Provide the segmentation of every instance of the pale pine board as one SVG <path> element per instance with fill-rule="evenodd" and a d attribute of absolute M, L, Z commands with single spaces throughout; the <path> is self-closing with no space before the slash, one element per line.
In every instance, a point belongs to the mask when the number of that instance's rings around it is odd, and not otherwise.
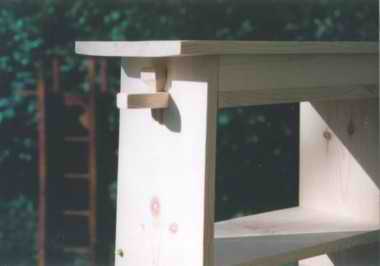
<path fill-rule="evenodd" d="M 214 55 L 231 54 L 338 54 L 369 53 L 376 54 L 378 51 L 378 44 L 374 42 L 280 42 L 258 41 L 198 41 L 174 40 L 172 41 L 118 41 L 114 42 L 108 41 L 77 41 L 75 44 L 76 53 L 80 54 L 98 56 L 135 57 L 162 57 L 185 56 Z"/>
<path fill-rule="evenodd" d="M 219 72 L 218 100 L 220 108 L 239 106 L 307 101 L 314 101 L 339 99 L 374 98 L 378 97 L 378 58 L 377 43 L 359 42 L 271 42 L 249 41 L 144 41 L 140 42 L 76 42 L 76 52 L 80 54 L 100 56 L 151 57 L 172 57 L 210 55 L 217 55 L 220 61 Z"/>
<path fill-rule="evenodd" d="M 310 222 L 304 227 L 281 225 L 270 235 L 265 235 L 265 228 L 272 223 L 263 221 L 254 237 L 232 225 L 232 239 L 216 239 L 216 265 L 272 265 L 322 254 L 328 251 L 345 256 L 341 249 L 378 240 L 378 233 L 365 234 L 367 227 L 363 228 L 364 232 L 349 232 L 362 225 L 378 225 L 380 220 L 378 162 L 378 121 L 376 100 L 366 100 L 377 96 L 378 78 L 377 43 L 263 42 L 153 41 L 149 42 L 80 42 L 76 44 L 76 52 L 89 55 L 145 57 L 166 57 L 161 63 L 167 64 L 169 76 L 167 87 L 173 99 L 164 115 L 164 123 L 160 124 L 149 110 L 125 110 L 121 112 L 121 142 L 119 183 L 117 248 L 123 248 L 126 252 L 125 258 L 116 258 L 116 265 L 213 265 L 213 235 L 215 144 L 215 132 L 217 99 L 220 107 L 225 107 L 271 103 L 344 99 L 365 99 L 345 102 L 316 103 L 312 106 L 305 103 L 301 105 L 301 206 L 323 212 L 322 226 L 318 234 L 314 234 Z M 132 59 L 127 77 L 122 71 L 122 89 L 124 93 L 150 93 L 140 80 L 142 69 L 151 67 L 152 60 Z M 352 129 L 347 118 L 354 120 L 354 134 L 345 134 Z M 333 214 L 341 217 L 335 221 L 326 219 Z M 352 262 L 359 259 L 357 254 L 348 258 Z M 205 54 L 218 55 L 214 57 L 197 57 Z M 146 232 L 148 223 L 151 231 Z M 179 238 L 169 238 L 174 235 Z"/>
<path fill-rule="evenodd" d="M 279 55 L 223 55 L 220 59 L 220 85 L 218 94 L 220 107 L 248 106 L 252 105 L 308 101 L 365 98 L 378 98 L 378 57 L 374 54 L 288 54 Z"/>
<path fill-rule="evenodd" d="M 358 246 L 376 242 L 379 238 L 379 231 L 373 232 L 341 232 L 329 233 L 307 234 L 283 235 L 269 235 L 249 237 L 218 239 L 215 240 L 215 266 L 277 266 L 306 258 L 321 255 L 327 252 L 332 252 Z M 376 266 L 374 265 L 359 265 L 362 266 Z M 343 264 L 335 266 L 347 266 Z"/>
<path fill-rule="evenodd" d="M 332 252 L 336 254 L 344 254 L 335 252 L 345 250 L 350 247 L 376 242 L 380 234 L 380 225 L 376 223 L 368 223 L 315 210 L 297 207 L 275 211 L 223 221 L 215 224 L 216 266 L 232 265 L 277 266 L 283 263 L 289 263 L 304 258 Z M 311 266 L 322 266 L 326 258 L 321 257 L 306 261 Z M 306 263 L 302 259 L 301 263 Z M 362 266 L 370 265 L 364 264 Z"/>
<path fill-rule="evenodd" d="M 301 116 L 300 121 L 301 125 L 300 142 L 300 206 L 307 208 L 323 211 L 340 216 L 351 217 L 356 220 L 380 224 L 380 179 L 378 169 L 378 134 L 377 99 L 370 100 L 334 101 L 307 103 L 302 103 L 300 108 Z"/>
<path fill-rule="evenodd" d="M 298 266 L 378 266 L 380 262 L 380 241 L 368 244 L 354 247 L 337 252 L 333 252 L 315 257 L 305 259 L 300 262 Z"/>
<path fill-rule="evenodd" d="M 355 219 L 340 216 L 311 209 L 307 209 L 302 207 L 294 207 L 260 214 L 247 216 L 243 217 L 215 223 L 215 238 L 231 238 L 257 236 L 272 235 L 285 235 L 308 234 L 359 231 L 373 231 L 380 230 L 380 225 L 374 222 L 372 223 L 365 222 Z"/>
<path fill-rule="evenodd" d="M 337 101 L 302 103 L 300 109 L 301 115 L 300 124 L 300 206 L 309 208 L 340 216 L 344 216 L 348 219 L 380 225 L 380 179 L 378 169 L 378 99 L 373 99 L 361 100 Z M 358 264 L 362 266 L 371 266 L 378 265 L 380 261 L 376 252 L 372 254 L 368 261 L 362 259 L 365 257 L 361 252 L 343 251 L 334 252 L 334 257 L 340 259 L 334 261 L 334 266 L 345 266 Z M 318 266 L 326 264 L 326 257 L 319 257 L 300 262 L 309 266 Z"/>
<path fill-rule="evenodd" d="M 116 255 L 116 266 L 163 266 L 170 265 L 195 266 L 212 265 L 212 254 L 213 218 L 212 213 L 215 160 L 216 118 L 216 58 L 205 58 L 194 60 L 190 58 L 184 61 L 180 59 L 164 62 L 171 69 L 166 88 L 170 93 L 172 99 L 163 115 L 163 125 L 156 121 L 150 109 L 120 109 L 120 130 L 117 217 L 116 250 L 123 249 L 125 256 Z M 126 94 L 149 93 L 151 88 L 139 79 L 142 68 L 151 66 L 151 60 L 132 59 L 123 61 L 122 66 L 121 91 Z M 188 71 L 195 68 L 200 71 Z"/>

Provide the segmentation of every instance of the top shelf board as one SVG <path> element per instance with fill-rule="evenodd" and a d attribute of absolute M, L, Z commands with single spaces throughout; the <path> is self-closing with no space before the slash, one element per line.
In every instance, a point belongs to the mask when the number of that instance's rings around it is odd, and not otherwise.
<path fill-rule="evenodd" d="M 110 41 L 79 41 L 75 43 L 75 47 L 76 53 L 85 55 L 96 56 L 123 57 L 165 57 L 188 56 L 213 55 L 238 54 L 374 54 L 378 53 L 378 43 L 374 42 L 281 42 L 259 41 L 179 41 L 118 41 L 114 42 Z"/>

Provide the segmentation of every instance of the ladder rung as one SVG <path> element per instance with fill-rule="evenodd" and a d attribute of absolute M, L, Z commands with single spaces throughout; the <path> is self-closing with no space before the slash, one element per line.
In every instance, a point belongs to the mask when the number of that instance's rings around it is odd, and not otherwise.
<path fill-rule="evenodd" d="M 74 253 L 82 255 L 89 255 L 90 251 L 90 248 L 88 247 L 64 247 L 64 252 L 67 253 Z"/>
<path fill-rule="evenodd" d="M 89 137 L 85 136 L 68 136 L 70 137 L 66 137 L 63 139 L 67 142 L 87 142 L 89 141 Z"/>
<path fill-rule="evenodd" d="M 64 178 L 73 179 L 87 179 L 89 178 L 89 174 L 73 173 L 66 173 L 65 175 L 64 173 Z"/>
<path fill-rule="evenodd" d="M 65 210 L 64 213 L 64 215 L 79 216 L 89 216 L 89 211 L 87 210 Z"/>

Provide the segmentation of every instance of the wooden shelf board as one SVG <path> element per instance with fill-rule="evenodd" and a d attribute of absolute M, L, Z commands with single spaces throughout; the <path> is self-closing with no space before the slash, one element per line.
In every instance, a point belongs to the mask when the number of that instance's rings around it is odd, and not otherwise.
<path fill-rule="evenodd" d="M 90 212 L 91 211 L 85 210 L 65 210 L 63 213 L 65 214 L 63 215 L 79 216 L 89 216 Z"/>
<path fill-rule="evenodd" d="M 348 218 L 337 217 L 324 213 L 298 207 L 235 219 L 218 223 L 215 224 L 215 260 L 217 266 L 232 265 L 277 265 L 284 263 L 292 262 L 309 257 L 320 255 L 329 252 L 343 249 L 358 245 L 366 244 L 380 240 L 379 225 L 369 224 L 363 222 L 353 221 Z"/>
<path fill-rule="evenodd" d="M 69 137 L 65 137 L 64 140 L 64 141 L 69 142 L 87 142 L 89 141 L 89 137 L 85 136 L 67 136 Z"/>
<path fill-rule="evenodd" d="M 374 42 L 280 42 L 258 41 L 200 41 L 192 40 L 184 41 L 178 40 L 176 41 L 118 41 L 114 42 L 110 41 L 79 41 L 75 43 L 75 47 L 76 53 L 81 54 L 95 56 L 141 57 L 161 57 L 184 56 L 207 55 L 238 54 L 326 54 L 359 53 L 378 53 L 378 45 Z"/>
<path fill-rule="evenodd" d="M 64 178 L 71 179 L 89 179 L 89 174 L 85 173 L 65 173 L 64 176 Z"/>
<path fill-rule="evenodd" d="M 64 252 L 67 253 L 73 253 L 83 255 L 89 255 L 90 251 L 90 248 L 88 247 L 83 247 L 79 246 L 75 247 L 76 246 L 71 247 L 71 246 L 69 247 L 64 247 Z"/>

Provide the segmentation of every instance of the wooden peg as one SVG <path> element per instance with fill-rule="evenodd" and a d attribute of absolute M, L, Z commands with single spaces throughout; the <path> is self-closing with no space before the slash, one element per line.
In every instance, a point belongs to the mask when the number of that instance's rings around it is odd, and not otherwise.
<path fill-rule="evenodd" d="M 162 92 L 165 90 L 166 80 L 167 73 L 166 68 L 164 65 L 156 65 L 153 67 L 149 67 L 143 68 L 140 74 L 140 78 L 149 86 L 152 88 L 152 92 Z"/>
<path fill-rule="evenodd" d="M 128 99 L 127 105 L 128 103 L 128 108 L 142 108 L 159 109 L 166 108 L 168 107 L 169 99 L 169 94 L 164 92 L 155 92 L 157 93 L 145 94 L 132 94 L 128 95 Z"/>
<path fill-rule="evenodd" d="M 140 74 L 141 80 L 145 82 L 151 89 L 151 91 L 160 93 L 165 91 L 166 82 L 167 76 L 167 70 L 165 64 L 156 64 L 152 67 L 143 68 Z M 130 99 L 132 107 L 134 103 L 138 103 L 139 106 L 142 102 L 151 104 L 154 102 L 155 104 L 162 103 L 163 105 L 155 108 L 154 110 L 152 107 L 152 114 L 155 119 L 162 125 L 164 118 L 164 112 L 163 108 L 167 107 L 169 99 L 168 95 L 165 96 L 161 95 L 161 98 L 157 97 L 148 99 L 146 97 L 145 99 L 139 98 L 134 98 L 128 99 L 128 106 Z"/>
<path fill-rule="evenodd" d="M 136 109 L 140 108 L 159 109 L 167 108 L 169 103 L 169 93 L 163 92 L 158 92 L 154 93 L 134 94 L 119 93 L 117 96 L 117 106 L 120 108 L 129 108 Z"/>
<path fill-rule="evenodd" d="M 151 67 L 146 67 L 141 70 L 140 75 L 140 79 L 151 88 L 151 93 L 132 94 L 122 93 L 117 94 L 117 106 L 120 108 L 131 108 L 135 109 L 140 108 L 159 109 L 163 109 L 168 107 L 169 101 L 169 93 L 165 92 L 166 78 L 166 66 L 158 64 Z M 162 110 L 156 110 L 154 111 L 162 113 Z"/>

